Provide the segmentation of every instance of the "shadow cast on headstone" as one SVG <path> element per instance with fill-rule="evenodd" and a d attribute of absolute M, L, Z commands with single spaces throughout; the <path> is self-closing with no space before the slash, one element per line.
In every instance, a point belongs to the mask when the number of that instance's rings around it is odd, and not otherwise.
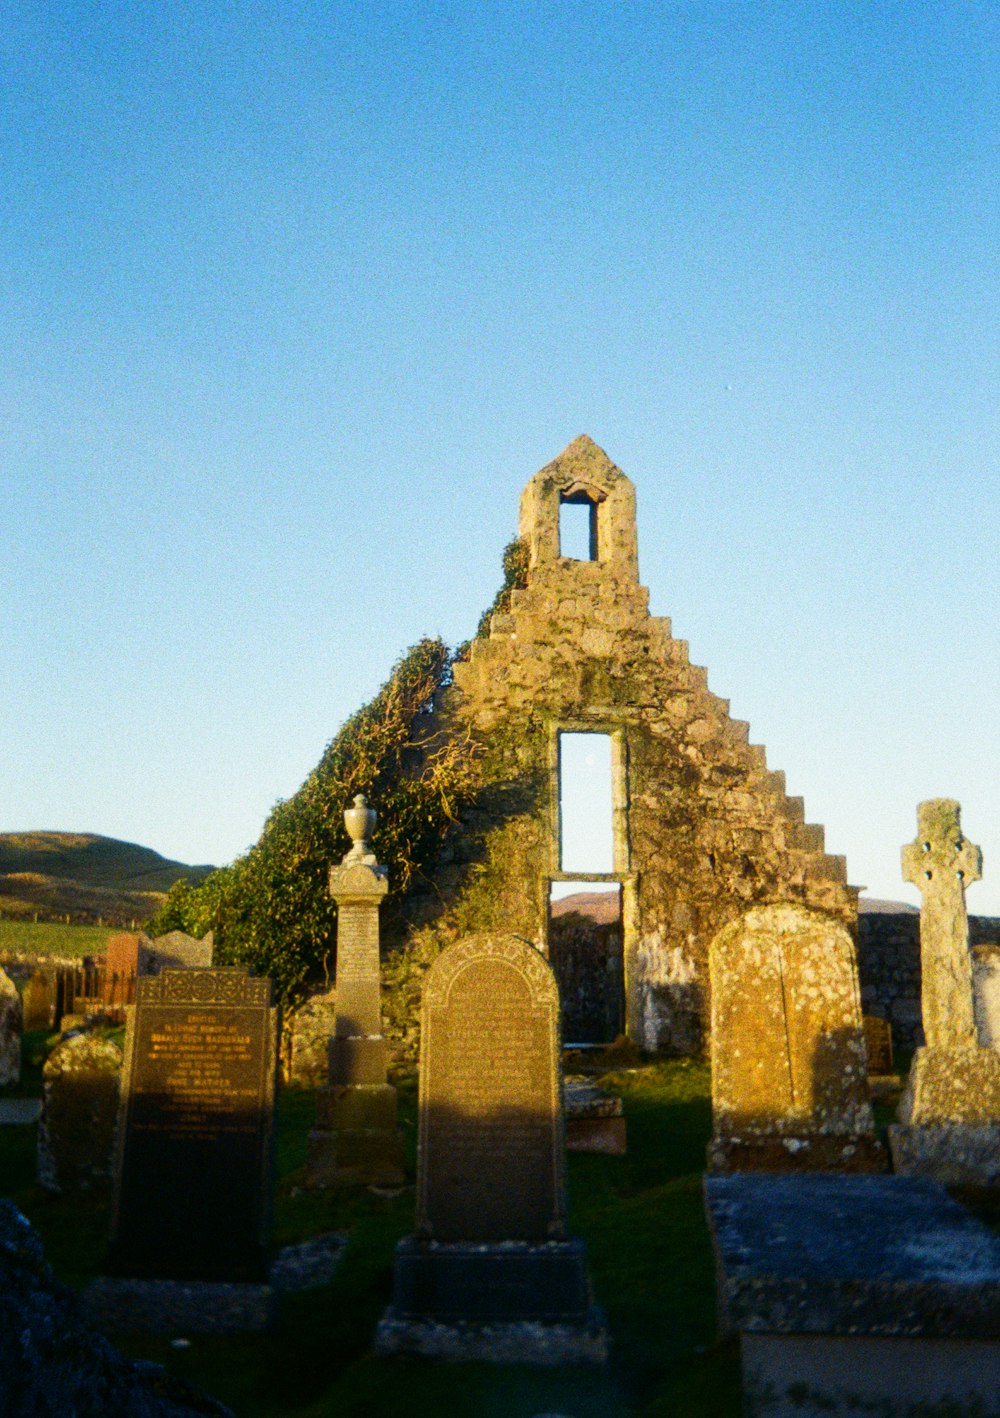
<path fill-rule="evenodd" d="M 234 1107 L 227 1101 L 224 1111 L 197 1107 L 168 1093 L 149 1091 L 132 1096 L 128 1126 L 119 1143 L 107 1272 L 121 1276 L 192 1280 L 261 1281 L 267 1276 L 271 1213 L 271 1114 L 265 1106 Z"/>

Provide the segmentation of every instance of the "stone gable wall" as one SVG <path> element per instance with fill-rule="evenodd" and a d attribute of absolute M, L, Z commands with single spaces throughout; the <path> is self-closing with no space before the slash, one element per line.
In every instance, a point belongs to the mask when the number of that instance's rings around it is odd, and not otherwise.
<path fill-rule="evenodd" d="M 689 664 L 686 643 L 672 638 L 669 620 L 648 615 L 648 591 L 638 583 L 632 484 L 585 438 L 531 480 L 522 499 L 521 535 L 532 549 L 528 585 L 513 594 L 509 613 L 494 615 L 489 637 L 473 641 L 470 659 L 455 666 L 454 684 L 429 731 L 471 734 L 481 746 L 485 791 L 454 837 L 449 862 L 425 897 L 423 919 L 443 911 L 462 930 L 505 929 L 547 944 L 549 881 L 558 878 L 558 732 L 591 730 L 612 735 L 615 782 L 615 875 L 622 883 L 628 1035 L 644 1047 L 692 1054 L 704 1046 L 708 1004 L 707 951 L 716 932 L 751 905 L 790 900 L 828 913 L 855 931 L 857 890 L 847 885 L 844 859 L 824 854 L 822 829 L 805 823 L 802 800 L 786 796 L 783 774 L 767 770 L 764 749 L 749 743 L 748 725 L 730 718 L 727 703 L 707 690 L 705 669 Z M 598 545 L 604 560 L 574 561 L 558 557 L 559 488 L 578 498 L 582 488 L 597 504 Z"/>

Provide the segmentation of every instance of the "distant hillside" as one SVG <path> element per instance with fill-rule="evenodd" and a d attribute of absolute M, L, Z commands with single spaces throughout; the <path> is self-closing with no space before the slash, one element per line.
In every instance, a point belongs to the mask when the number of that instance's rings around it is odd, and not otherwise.
<path fill-rule="evenodd" d="M 182 877 L 199 884 L 214 868 L 208 865 L 192 866 L 166 859 L 151 849 L 97 835 L 50 832 L 0 833 L 0 915 L 9 918 L 49 920 L 70 918 L 74 923 L 124 925 L 146 920 L 158 909 L 171 885 Z"/>

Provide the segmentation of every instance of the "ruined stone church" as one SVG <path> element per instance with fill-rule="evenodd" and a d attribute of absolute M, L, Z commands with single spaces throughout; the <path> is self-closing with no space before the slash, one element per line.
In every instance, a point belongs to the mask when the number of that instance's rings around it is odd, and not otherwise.
<path fill-rule="evenodd" d="M 461 662 L 427 732 L 470 734 L 480 747 L 487 789 L 451 835 L 432 888 L 414 892 L 407 906 L 413 923 L 447 920 L 452 930 L 510 930 L 541 946 L 552 959 L 565 994 L 570 984 L 601 997 L 597 1034 L 609 1039 L 622 1030 L 642 1048 L 682 1053 L 701 1051 L 708 1031 L 708 945 L 719 931 L 753 905 L 791 901 L 825 912 L 856 931 L 858 889 L 847 885 L 845 860 L 825 853 L 823 828 L 805 823 L 802 800 L 786 795 L 784 773 L 767 769 L 764 749 L 749 742 L 748 725 L 730 717 L 728 703 L 708 690 L 705 670 L 689 662 L 686 643 L 673 638 L 669 620 L 648 614 L 648 591 L 639 582 L 634 485 L 597 445 L 584 435 L 528 481 L 520 501 L 519 535 L 527 550 L 527 580 Z M 605 735 L 610 744 L 613 856 L 606 873 L 576 873 L 565 869 L 560 818 L 561 744 L 566 734 Z M 552 889 L 572 890 L 574 883 L 618 892 L 618 917 L 580 977 L 579 961 L 559 960 L 560 929 Z M 560 544 L 560 515 L 565 504 L 582 506 L 589 525 L 589 556 L 567 557 Z"/>

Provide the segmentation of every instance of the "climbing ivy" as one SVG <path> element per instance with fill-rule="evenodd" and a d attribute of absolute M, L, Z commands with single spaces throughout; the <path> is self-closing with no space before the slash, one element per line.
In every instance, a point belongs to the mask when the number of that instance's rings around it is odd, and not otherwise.
<path fill-rule="evenodd" d="M 365 793 L 380 815 L 371 843 L 379 861 L 387 867 L 392 893 L 404 893 L 416 874 L 430 871 L 443 836 L 461 806 L 473 799 L 476 787 L 476 750 L 471 741 L 436 734 L 433 715 L 435 697 L 450 680 L 451 659 L 446 646 L 438 639 L 423 639 L 402 657 L 378 695 L 344 724 L 296 795 L 274 807 L 254 848 L 195 887 L 181 881 L 171 891 L 161 911 L 147 927 L 152 934 L 178 928 L 200 936 L 210 929 L 215 933 L 217 959 L 272 976 L 282 1002 L 295 1006 L 311 981 L 329 972 L 333 962 L 336 908 L 327 891 L 329 864 L 340 861 L 350 845 L 342 814 L 357 792 Z"/>

